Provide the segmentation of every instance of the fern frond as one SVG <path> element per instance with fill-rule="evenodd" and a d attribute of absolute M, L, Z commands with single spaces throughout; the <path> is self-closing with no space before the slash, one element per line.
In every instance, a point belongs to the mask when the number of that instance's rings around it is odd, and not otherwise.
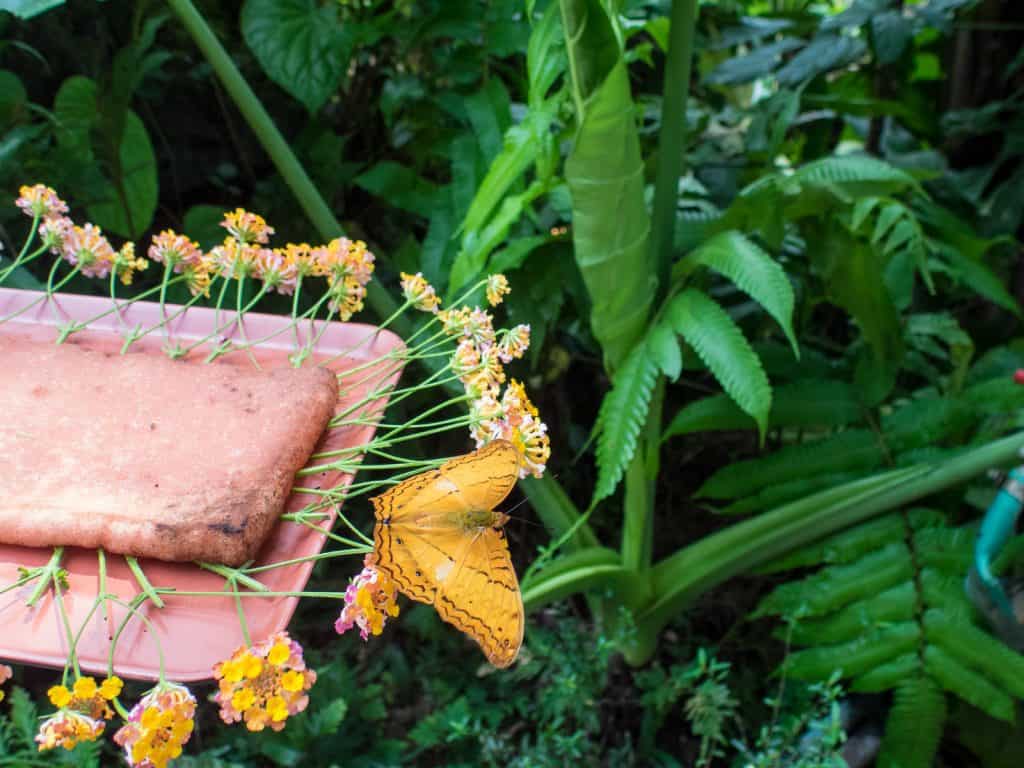
<path fill-rule="evenodd" d="M 792 427 L 802 428 L 843 426 L 861 419 L 863 412 L 855 388 L 846 381 L 819 379 L 807 379 L 780 385 L 773 389 L 771 409 L 768 422 L 769 428 Z M 690 403 L 679 411 L 665 432 L 665 438 L 700 431 L 737 430 L 756 427 L 754 420 L 725 395 L 714 395 Z"/>
<path fill-rule="evenodd" d="M 840 643 L 856 637 L 878 625 L 896 622 L 904 622 L 913 619 L 915 614 L 915 590 L 912 582 L 907 580 L 864 600 L 851 603 L 838 611 L 827 616 L 798 621 L 792 629 L 791 641 L 801 645 L 819 645 Z"/>
<path fill-rule="evenodd" d="M 1024 699 L 1024 657 L 1013 651 L 1003 643 L 969 623 L 952 620 L 949 615 L 939 610 L 933 609 L 926 612 L 923 619 L 926 639 L 943 649 L 959 662 L 981 673 L 990 679 L 998 680 L 1007 693 Z"/>
<path fill-rule="evenodd" d="M 804 647 L 790 656 L 783 668 L 795 677 L 823 681 L 840 668 L 852 691 L 897 692 L 885 737 L 887 759 L 879 765 L 918 765 L 893 761 L 905 759 L 904 750 L 933 750 L 945 710 L 935 708 L 944 690 L 1000 720 L 1012 720 L 1015 698 L 1024 698 L 1024 658 L 977 625 L 975 612 L 964 594 L 963 581 L 973 557 L 974 527 L 951 528 L 937 511 L 921 508 L 884 518 L 834 536 L 788 562 L 795 566 L 814 565 L 832 557 L 851 561 L 827 566 L 811 575 L 779 587 L 765 598 L 757 613 L 779 612 L 796 623 L 789 636 L 794 645 Z M 918 708 L 922 729 L 933 728 L 917 742 L 899 731 Z"/>
<path fill-rule="evenodd" d="M 612 389 L 606 394 L 601 406 L 596 426 L 599 433 L 597 453 L 598 478 L 596 482 L 591 505 L 595 504 L 613 493 L 636 450 L 637 437 L 645 422 L 653 389 L 658 376 L 658 365 L 645 343 L 637 346 L 628 356 L 616 374 Z"/>
<path fill-rule="evenodd" d="M 772 400 L 772 390 L 759 360 L 738 327 L 721 306 L 700 291 L 689 288 L 673 298 L 668 306 L 666 315 L 674 328 L 696 352 L 727 393 L 741 408 L 756 420 L 762 441 L 765 433 Z"/>
<path fill-rule="evenodd" d="M 937 751 L 947 713 L 945 695 L 933 681 L 926 677 L 919 676 L 902 682 L 895 690 L 886 725 L 885 736 L 878 762 L 878 768 L 931 768 Z"/>
<path fill-rule="evenodd" d="M 881 550 L 870 554 L 853 563 L 826 568 L 799 581 L 790 582 L 777 588 L 764 599 L 753 614 L 756 617 L 773 614 L 779 614 L 800 618 L 820 616 L 838 610 L 854 601 L 863 599 L 893 587 L 911 578 L 913 574 L 912 564 L 902 543 L 892 543 Z"/>
<path fill-rule="evenodd" d="M 902 537 L 905 528 L 900 514 L 891 514 L 880 517 L 827 538 L 815 542 L 771 563 L 759 572 L 773 572 L 817 565 L 843 563 L 851 562 L 870 552 L 876 551 L 883 546 Z"/>
<path fill-rule="evenodd" d="M 928 645 L 925 651 L 925 669 L 945 689 L 955 694 L 963 700 L 984 711 L 994 718 L 1010 722 L 1014 720 L 1014 706 L 1012 698 L 983 676 L 965 666 L 937 645 Z"/>
<path fill-rule="evenodd" d="M 698 496 L 716 498 L 738 498 L 754 493 L 771 484 L 780 483 L 815 475 L 873 469 L 883 463 L 885 455 L 875 434 L 867 430 L 853 429 L 822 440 L 787 446 L 763 457 L 735 462 L 724 467 L 712 475 L 697 491 Z"/>
<path fill-rule="evenodd" d="M 727 278 L 764 308 L 778 323 L 784 332 L 795 355 L 799 358 L 799 348 L 792 325 L 794 302 L 793 290 L 785 271 L 771 256 L 742 234 L 734 229 L 715 235 L 686 257 L 682 262 L 681 271 L 684 275 L 702 265 L 710 268 Z"/>
<path fill-rule="evenodd" d="M 916 180 L 905 172 L 885 162 L 866 155 L 855 156 L 832 156 L 809 163 L 798 169 L 795 174 L 796 181 L 807 184 L 816 184 L 837 186 L 847 193 L 857 197 L 870 196 L 883 196 L 917 186 Z"/>
<path fill-rule="evenodd" d="M 842 670 L 844 676 L 857 677 L 890 659 L 911 652 L 919 645 L 921 634 L 919 625 L 914 620 L 878 627 L 845 643 L 817 647 L 793 653 L 788 657 L 783 667 L 786 674 L 801 680 L 827 680 L 835 670 Z"/>
<path fill-rule="evenodd" d="M 850 690 L 854 692 L 877 693 L 892 690 L 909 677 L 920 673 L 922 662 L 916 649 L 879 665 L 857 677 L 850 686 Z"/>

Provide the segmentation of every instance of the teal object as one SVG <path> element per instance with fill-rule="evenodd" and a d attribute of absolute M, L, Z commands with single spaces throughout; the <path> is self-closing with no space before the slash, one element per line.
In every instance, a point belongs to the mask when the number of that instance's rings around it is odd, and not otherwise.
<path fill-rule="evenodd" d="M 996 497 L 987 510 L 975 543 L 974 563 L 966 585 L 968 594 L 972 601 L 989 619 L 1006 642 L 1020 650 L 1024 646 L 1024 626 L 1018 620 L 1002 582 L 993 572 L 993 564 L 1005 545 L 1014 534 L 1016 523 L 1024 506 L 1024 467 L 1017 467 L 1010 471 Z"/>

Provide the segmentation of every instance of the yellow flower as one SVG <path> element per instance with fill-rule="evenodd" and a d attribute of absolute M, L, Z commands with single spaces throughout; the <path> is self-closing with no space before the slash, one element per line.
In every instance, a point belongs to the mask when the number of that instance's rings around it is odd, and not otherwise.
<path fill-rule="evenodd" d="M 284 728 L 287 718 L 304 710 L 308 703 L 307 692 L 316 680 L 316 672 L 306 669 L 301 647 L 284 632 L 280 632 L 250 647 L 240 647 L 232 655 L 230 659 L 215 666 L 214 675 L 218 682 L 218 691 L 213 698 L 220 705 L 220 717 L 227 723 L 243 722 L 249 731 L 259 731 L 268 726 L 277 732 Z M 232 683 L 227 676 L 237 664 L 243 671 L 240 678 Z"/>
<path fill-rule="evenodd" d="M 496 306 L 502 302 L 503 296 L 509 294 L 511 291 L 507 278 L 501 274 L 496 274 L 488 277 L 486 287 L 486 295 L 488 303 L 492 306 Z"/>
<path fill-rule="evenodd" d="M 68 750 L 73 749 L 77 744 L 87 741 L 95 741 L 102 733 L 104 729 L 103 721 L 94 719 L 75 711 L 62 709 L 43 721 L 35 738 L 40 752 L 60 746 Z"/>
<path fill-rule="evenodd" d="M 290 670 L 283 675 L 281 679 L 282 688 L 289 692 L 296 692 L 302 690 L 305 680 L 303 673 L 296 670 Z"/>
<path fill-rule="evenodd" d="M 270 650 L 267 657 L 268 662 L 275 666 L 279 666 L 288 660 L 291 652 L 289 647 L 285 644 L 280 642 L 273 645 Z"/>
<path fill-rule="evenodd" d="M 163 768 L 170 761 L 180 756 L 183 744 L 188 741 L 194 727 L 195 699 L 186 687 L 171 682 L 162 682 L 145 694 L 128 715 L 123 726 L 114 736 L 115 742 L 124 748 L 130 766 L 141 768 Z"/>
<path fill-rule="evenodd" d="M 62 708 L 68 705 L 73 698 L 71 692 L 63 685 L 57 685 L 51 687 L 48 691 L 48 697 L 50 701 L 55 707 Z"/>
<path fill-rule="evenodd" d="M 246 655 L 242 661 L 244 677 L 251 679 L 257 678 L 260 674 L 263 668 L 263 664 L 260 658 L 252 655 Z"/>
<path fill-rule="evenodd" d="M 267 243 L 270 235 L 274 234 L 275 230 L 267 225 L 265 220 L 260 216 L 237 207 L 234 212 L 225 212 L 225 218 L 220 224 L 234 237 L 243 243 Z"/>
<path fill-rule="evenodd" d="M 416 309 L 437 314 L 440 301 L 434 289 L 426 280 L 420 272 L 413 275 L 401 272 L 401 287 L 404 297 Z"/>
<path fill-rule="evenodd" d="M 273 696 L 268 700 L 266 708 L 267 712 L 274 722 L 280 722 L 288 717 L 288 710 L 285 700 L 280 696 Z"/>
<path fill-rule="evenodd" d="M 227 681 L 231 683 L 236 683 L 242 680 L 243 674 L 242 666 L 239 662 L 230 660 L 223 663 L 220 670 L 220 675 Z"/>
<path fill-rule="evenodd" d="M 73 690 L 75 698 L 84 699 L 91 699 L 95 697 L 98 689 L 94 678 L 90 676 L 80 677 L 74 684 Z"/>
<path fill-rule="evenodd" d="M 117 698 L 121 693 L 123 686 L 123 681 L 116 676 L 112 676 L 103 681 L 99 689 L 100 696 L 108 701 Z"/>
<path fill-rule="evenodd" d="M 243 712 L 252 707 L 255 702 L 255 695 L 251 688 L 243 688 L 234 693 L 231 700 L 232 706 L 238 711 Z"/>

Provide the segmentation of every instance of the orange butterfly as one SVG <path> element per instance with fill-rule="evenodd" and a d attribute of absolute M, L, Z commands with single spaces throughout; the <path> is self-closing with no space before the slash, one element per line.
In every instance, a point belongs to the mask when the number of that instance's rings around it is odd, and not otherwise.
<path fill-rule="evenodd" d="M 439 468 L 408 479 L 372 500 L 377 522 L 374 529 L 376 566 L 390 577 L 402 593 L 415 600 L 434 605 L 441 618 L 475 639 L 493 666 L 506 667 L 516 658 L 523 639 L 524 608 L 503 528 L 509 517 L 492 509 L 507 497 L 518 479 L 519 453 L 509 441 L 497 440 L 474 452 L 448 461 Z"/>

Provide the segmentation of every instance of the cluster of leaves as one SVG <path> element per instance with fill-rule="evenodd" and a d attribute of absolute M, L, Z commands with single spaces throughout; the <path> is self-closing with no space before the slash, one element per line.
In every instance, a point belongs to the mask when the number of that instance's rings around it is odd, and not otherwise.
<path fill-rule="evenodd" d="M 944 515 L 936 510 L 919 508 L 878 519 L 830 538 L 785 559 L 778 567 L 826 566 L 810 575 L 779 587 L 762 602 L 757 615 L 783 615 L 793 622 L 792 642 L 809 648 L 791 654 L 785 664 L 786 674 L 801 679 L 820 680 L 838 670 L 851 681 L 851 691 L 894 692 L 880 758 L 880 766 L 932 766 L 947 716 L 947 691 L 996 719 L 1013 723 L 1016 698 L 1024 697 L 1024 658 L 974 623 L 972 608 L 962 586 L 972 558 L 974 529 L 950 527 Z"/>

